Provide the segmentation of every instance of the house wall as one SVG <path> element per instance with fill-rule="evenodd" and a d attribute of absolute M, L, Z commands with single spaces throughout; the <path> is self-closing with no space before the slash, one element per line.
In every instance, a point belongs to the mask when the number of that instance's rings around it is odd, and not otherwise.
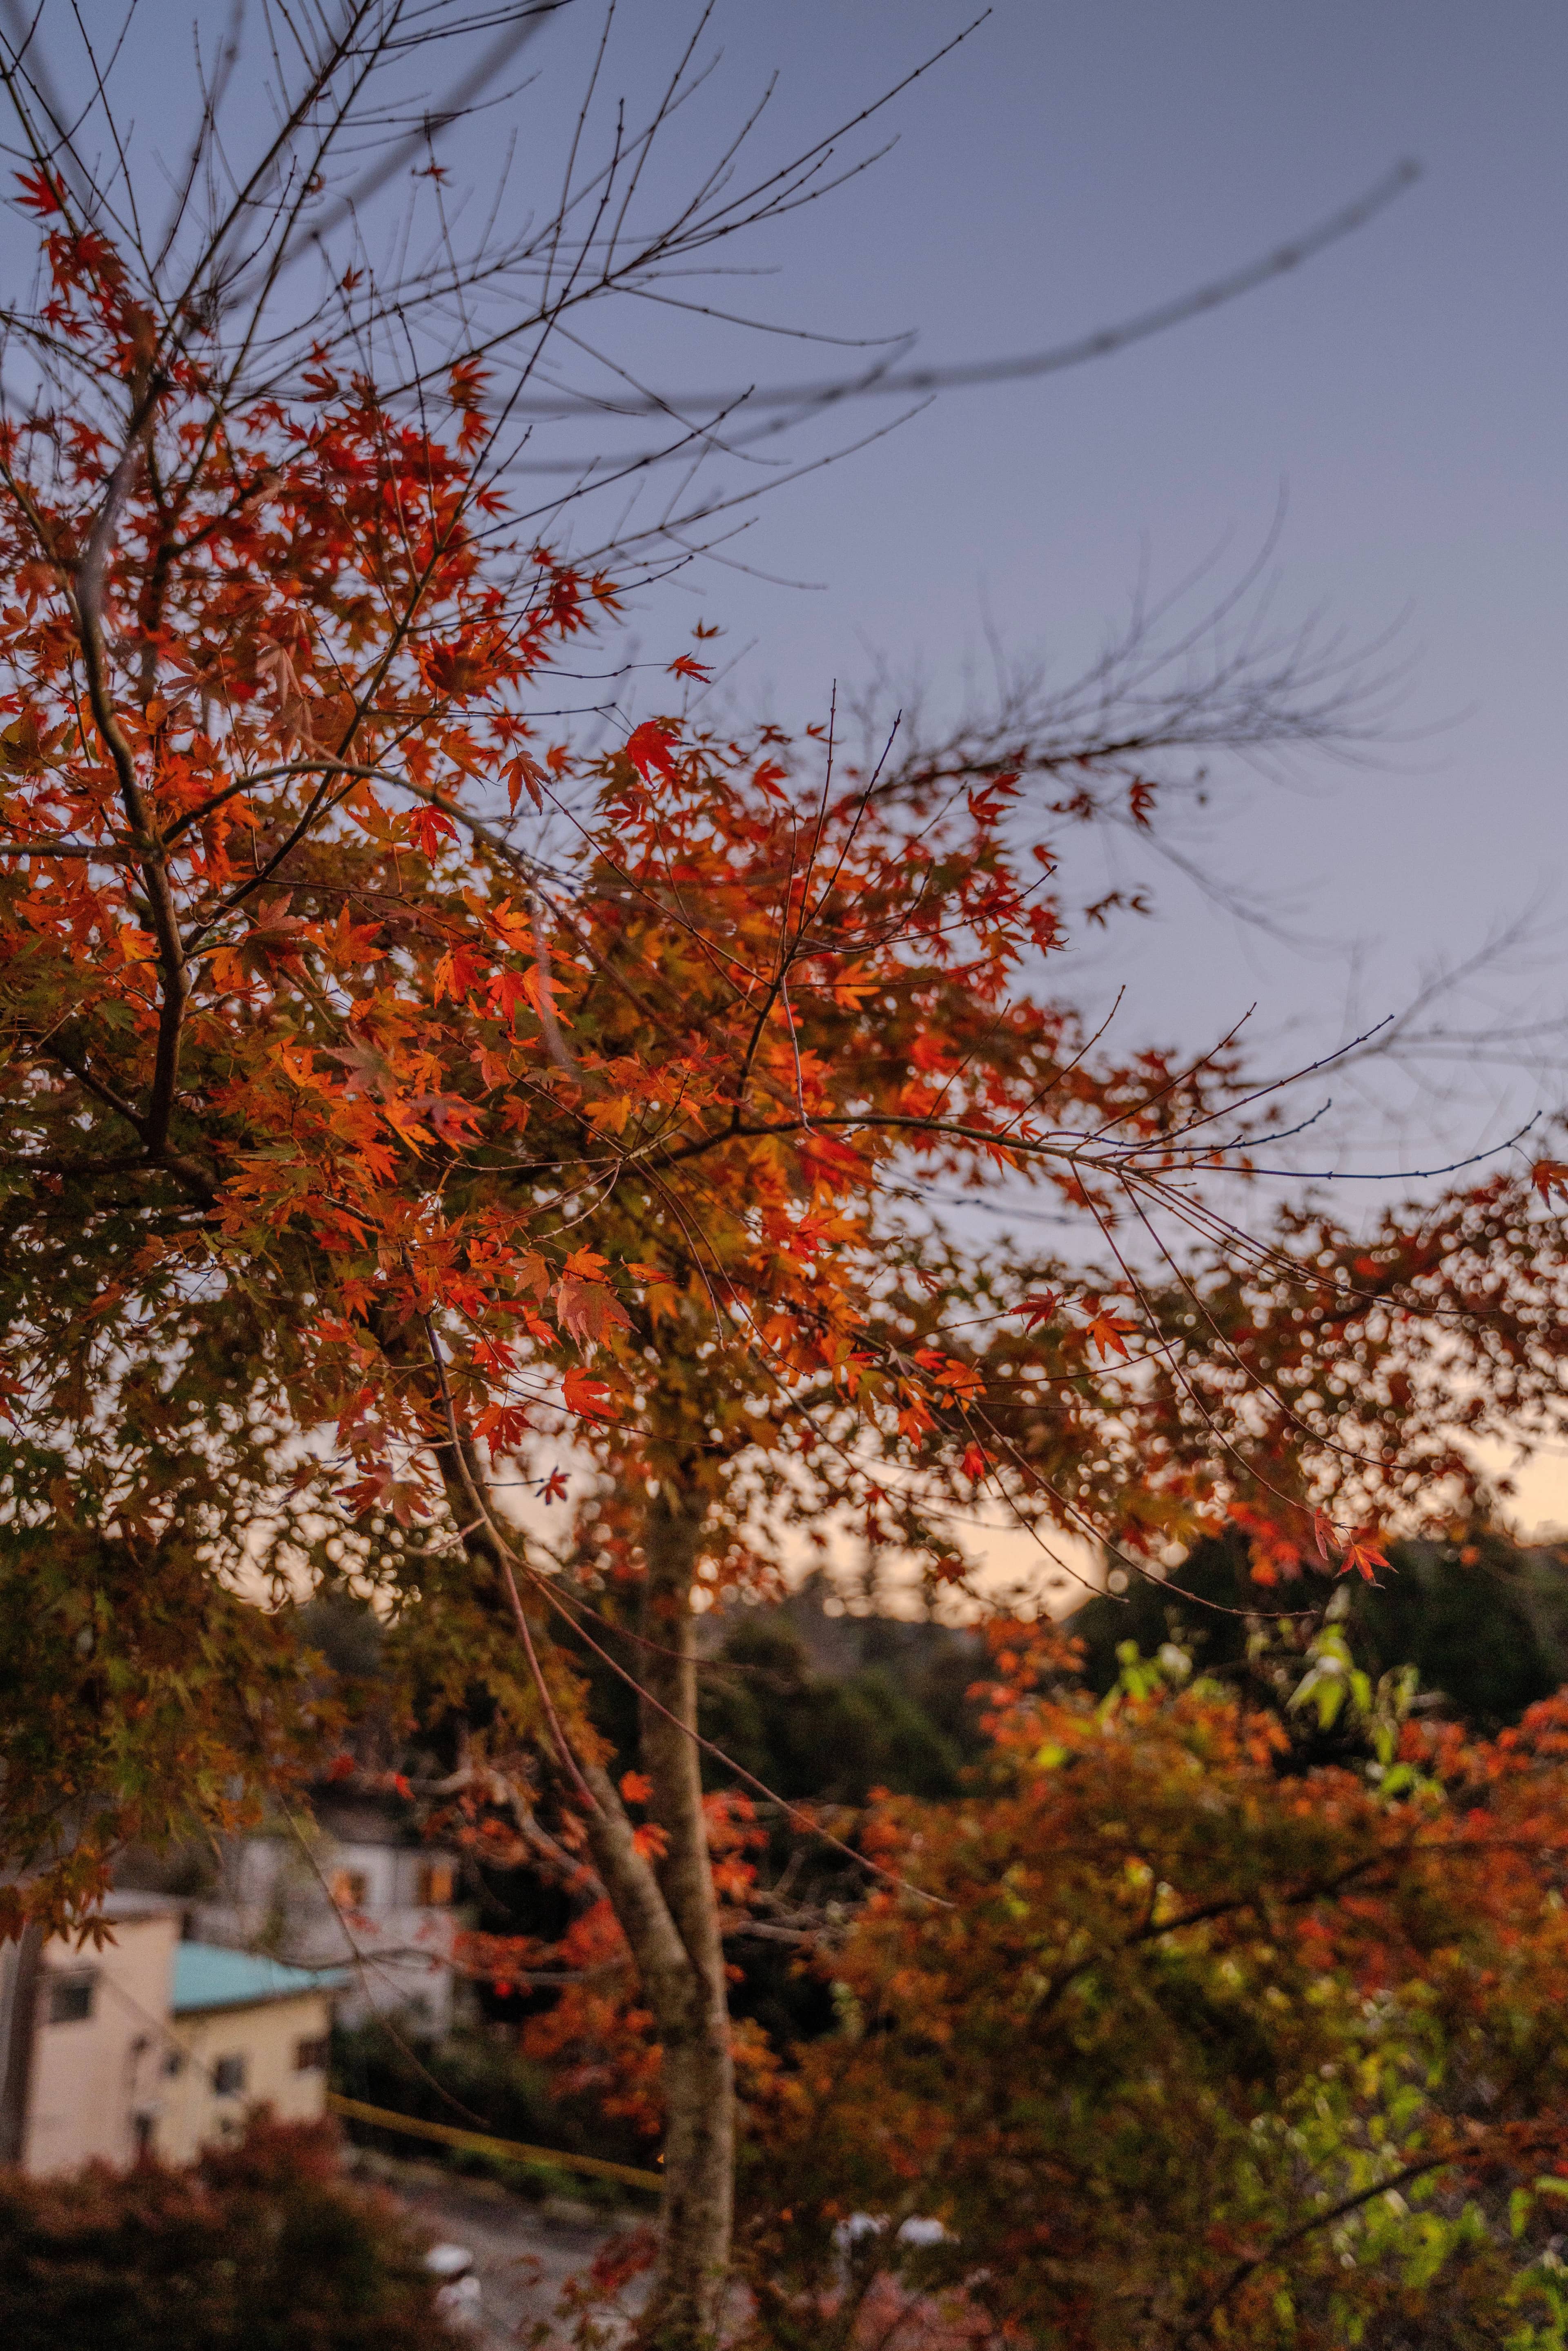
<path fill-rule="evenodd" d="M 121 2168 L 132 2160 L 143 2142 L 161 2147 L 165 2095 L 163 2064 L 178 1917 L 171 1912 L 114 1920 L 114 1941 L 95 1951 L 56 1938 L 44 1947 L 23 2168 L 39 2175 L 74 2170 L 96 2157 Z M 56 1994 L 88 1982 L 89 2013 L 66 2021 L 51 2021 Z"/>
<path fill-rule="evenodd" d="M 314 1865 L 291 1841 L 265 1836 L 247 1838 L 230 1850 L 223 1899 L 200 1903 L 193 1912 L 196 1936 L 231 1948 L 270 1950 L 293 1965 L 352 1968 L 354 1973 L 337 2001 L 340 2022 L 357 2026 L 373 2011 L 401 2015 L 413 2031 L 441 2035 L 450 2029 L 455 1999 L 451 1955 L 458 1915 L 449 1903 L 423 1900 L 434 1872 L 455 1878 L 457 1857 L 436 1849 L 323 1835 L 314 1849 Z"/>
<path fill-rule="evenodd" d="M 453 1912 L 399 1907 L 381 1912 L 349 1913 L 348 1920 L 359 1962 L 339 2001 L 339 2014 L 345 2026 L 358 2026 L 374 2012 L 397 2016 L 413 2032 L 441 2036 L 452 2028 L 455 1987 L 451 1956 L 455 1922 Z M 321 1936 L 314 1945 L 301 1944 L 301 1964 L 344 1966 L 345 1945 L 340 1930 Z"/>
<path fill-rule="evenodd" d="M 240 2007 L 184 2012 L 173 2019 L 172 2032 L 180 2047 L 163 2077 L 163 2106 L 157 2142 L 160 2154 L 175 2164 L 192 2161 L 203 2146 L 237 2132 L 249 2107 L 266 2102 L 281 2120 L 318 2120 L 326 2111 L 327 2074 L 323 2064 L 299 2064 L 301 2047 L 316 2052 L 323 2048 L 330 2029 L 332 2002 L 325 1992 L 310 1991 Z M 224 2062 L 238 2058 L 242 2071 L 237 2088 L 222 2092 L 216 2085 Z"/>

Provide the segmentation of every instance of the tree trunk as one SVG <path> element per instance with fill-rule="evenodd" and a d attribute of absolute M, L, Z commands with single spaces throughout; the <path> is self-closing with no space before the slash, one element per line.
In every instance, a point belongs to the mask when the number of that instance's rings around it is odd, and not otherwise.
<path fill-rule="evenodd" d="M 37 2024 L 37 2004 L 44 1936 L 37 1921 L 28 1921 L 16 1942 L 0 1950 L 0 2165 L 20 2165 L 26 2152 L 31 2078 Z"/>
<path fill-rule="evenodd" d="M 716 2342 L 730 2262 L 735 2137 L 733 2068 L 724 1957 L 704 1817 L 696 1727 L 695 1625 L 691 1605 L 702 1514 L 663 1491 L 650 1505 L 644 1528 L 646 1571 L 643 1623 L 649 1646 L 640 1653 L 643 1762 L 653 1787 L 650 1813 L 668 1840 L 655 1872 L 689 1965 L 689 1978 L 678 2017 L 660 2025 L 666 2125 L 664 2165 L 666 2182 L 659 2262 L 646 2325 L 648 2341 L 674 2351 Z"/>
<path fill-rule="evenodd" d="M 696 1722 L 695 1629 L 691 1606 L 704 1506 L 661 1490 L 644 1517 L 644 1635 L 633 1670 L 643 1691 L 640 1742 L 644 1772 L 653 1786 L 649 1813 L 667 1841 L 656 1865 L 640 1853 L 619 1790 L 602 1766 L 580 1761 L 579 1774 L 595 1806 L 584 1824 L 596 1870 L 630 1949 L 661 2045 L 666 2124 L 659 2255 L 637 2340 L 650 2351 L 710 2351 L 718 2341 L 731 2260 L 735 2137 L 733 2069 L 725 1966 L 703 1810 Z M 493 1522 L 473 1523 L 481 1474 L 476 1456 L 462 1441 L 442 1450 L 449 1503 L 468 1522 L 465 1547 L 494 1574 L 502 1569 Z M 536 1652 L 549 1653 L 548 1627 L 533 1635 Z"/>

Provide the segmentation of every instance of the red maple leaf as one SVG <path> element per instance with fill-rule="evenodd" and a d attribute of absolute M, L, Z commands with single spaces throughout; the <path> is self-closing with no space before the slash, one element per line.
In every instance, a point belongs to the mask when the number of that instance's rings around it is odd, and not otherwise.
<path fill-rule="evenodd" d="M 1359 1573 L 1364 1581 L 1373 1582 L 1375 1567 L 1388 1568 L 1389 1562 L 1376 1542 L 1370 1538 L 1354 1540 L 1347 1547 L 1341 1572 L 1346 1573 L 1354 1570 Z"/>
<path fill-rule="evenodd" d="M 42 217 L 63 210 L 63 197 L 59 181 L 45 168 L 35 173 L 19 172 L 16 176 L 21 192 L 17 200 L 22 206 Z"/>
<path fill-rule="evenodd" d="M 652 720 L 639 725 L 630 736 L 624 747 L 626 755 L 646 782 L 655 774 L 666 780 L 674 780 L 674 768 L 671 747 L 676 738 L 676 730 L 664 721 Z"/>
<path fill-rule="evenodd" d="M 543 800 L 542 785 L 546 771 L 534 760 L 526 755 L 519 755 L 508 764 L 505 771 L 510 808 L 515 810 L 522 789 L 526 788 L 536 810 L 542 810 Z"/>
<path fill-rule="evenodd" d="M 423 806 L 409 814 L 404 821 L 411 839 L 425 856 L 434 858 L 444 841 L 456 838 L 456 829 L 451 819 L 439 810 Z"/>

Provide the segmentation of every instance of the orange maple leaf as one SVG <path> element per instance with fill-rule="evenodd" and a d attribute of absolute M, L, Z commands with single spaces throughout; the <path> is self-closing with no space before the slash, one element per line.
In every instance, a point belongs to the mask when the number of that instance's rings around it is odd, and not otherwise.
<path fill-rule="evenodd" d="M 604 1421 L 608 1416 L 605 1407 L 611 1392 L 608 1382 L 586 1373 L 580 1366 L 572 1365 L 565 1373 L 563 1382 L 564 1401 L 568 1411 L 583 1419 Z"/>
<path fill-rule="evenodd" d="M 456 838 L 456 828 L 450 818 L 437 808 L 422 807 L 407 814 L 404 822 L 410 838 L 426 857 L 434 858 L 444 841 Z"/>
<path fill-rule="evenodd" d="M 556 1292 L 557 1310 L 560 1324 L 578 1345 L 589 1349 L 600 1343 L 608 1331 L 631 1328 L 628 1316 L 612 1291 L 605 1284 L 568 1274 L 562 1277 Z"/>
<path fill-rule="evenodd" d="M 1135 1332 L 1135 1324 L 1103 1309 L 1094 1315 L 1086 1326 L 1086 1336 L 1098 1350 L 1103 1359 L 1108 1358 L 1113 1353 L 1124 1358 L 1129 1356 L 1124 1335 Z"/>
<path fill-rule="evenodd" d="M 1388 1568 L 1389 1562 L 1375 1541 L 1370 1538 L 1354 1540 L 1347 1547 L 1341 1572 L 1348 1574 L 1354 1568 L 1366 1583 L 1375 1581 L 1374 1571 L 1375 1567 Z"/>

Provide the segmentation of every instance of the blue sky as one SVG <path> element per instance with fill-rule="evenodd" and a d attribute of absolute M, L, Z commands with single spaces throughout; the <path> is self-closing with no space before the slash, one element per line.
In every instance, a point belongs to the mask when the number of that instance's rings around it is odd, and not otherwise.
<path fill-rule="evenodd" d="M 800 229 L 772 300 L 837 330 L 915 328 L 933 360 L 1030 347 L 1134 310 L 1304 226 L 1407 154 L 1424 166 L 1418 186 L 1358 236 L 1239 304 L 1108 360 L 1043 382 L 947 396 L 875 448 L 763 506 L 745 552 L 761 567 L 825 583 L 805 593 L 727 582 L 727 618 L 756 646 L 749 666 L 792 712 L 821 699 L 864 646 L 947 677 L 988 604 L 1019 651 L 1040 645 L 1069 667 L 1096 644 L 1145 559 L 1160 583 L 1223 547 L 1217 578 L 1257 547 L 1282 491 L 1289 509 L 1278 562 L 1281 611 L 1322 611 L 1354 636 L 1406 618 L 1406 729 L 1381 772 L 1306 771 L 1300 792 L 1257 788 L 1222 850 L 1242 878 L 1288 883 L 1319 928 L 1364 946 L 1363 1005 L 1391 1010 L 1432 959 L 1456 956 L 1531 903 L 1561 915 L 1568 492 L 1563 456 L 1568 186 L 1561 123 L 1568 86 L 1568 16 L 1554 6 L 1315 0 L 1312 7 L 1104 0 L 1091 9 L 1005 0 L 958 53 L 900 103 L 895 152 L 833 202 L 831 235 Z M 1129 1017 L 1153 1032 L 1175 1019 L 1191 1039 L 1259 999 L 1260 1023 L 1308 1020 L 1324 1037 L 1341 1017 L 1343 966 L 1260 946 L 1167 890 L 1160 921 L 1098 984 L 1130 981 Z M 733 10 L 726 32 L 737 76 L 782 67 L 781 99 L 800 120 L 964 21 L 949 6 L 807 5 Z M 1553 1004 L 1555 940 L 1541 970 L 1508 980 L 1502 998 Z M 1431 1112 L 1456 1146 L 1469 1140 L 1468 1104 Z"/>
<path fill-rule="evenodd" d="M 1094 1 L 998 0 L 983 25 L 888 113 L 894 150 L 835 196 L 758 240 L 745 256 L 767 273 L 727 289 L 768 319 L 843 336 L 912 332 L 935 363 L 1030 349 L 1129 315 L 1290 237 L 1413 155 L 1421 182 L 1364 232 L 1249 298 L 1115 358 L 1045 381 L 946 395 L 873 446 L 766 497 L 731 554 L 748 569 L 711 567 L 644 603 L 636 626 L 651 656 L 677 651 L 699 613 L 725 624 L 737 697 L 801 725 L 883 659 L 950 697 L 988 612 L 1019 656 L 1042 653 L 1067 676 L 1116 623 L 1142 567 L 1158 588 L 1212 557 L 1221 586 L 1260 546 L 1284 496 L 1276 607 L 1370 638 L 1404 616 L 1406 738 L 1372 768 L 1302 767 L 1290 787 L 1246 779 L 1214 852 L 1244 883 L 1289 888 L 1299 917 L 1339 946 L 1310 956 L 1243 930 L 1182 883 L 1163 884 L 1154 921 L 1080 950 L 1073 984 L 1102 1005 L 1124 983 L 1124 1033 L 1198 1045 L 1256 1001 L 1259 1035 L 1322 1049 L 1342 1034 L 1355 947 L 1355 1005 L 1369 1016 L 1396 1009 L 1435 962 L 1463 958 L 1497 925 L 1535 908 L 1540 947 L 1490 984 L 1500 1011 L 1563 1005 L 1564 643 L 1568 631 L 1568 479 L 1565 475 L 1568 12 L 1546 0 Z M 758 149 L 780 154 L 865 102 L 965 26 L 972 11 L 941 0 L 722 0 L 703 39 L 718 62 L 660 166 L 674 182 L 777 73 Z M 528 47 L 532 86 L 444 151 L 457 178 L 491 172 L 512 119 L 521 131 L 508 207 L 546 187 L 601 11 L 572 0 Z M 831 353 L 728 337 L 672 312 L 630 323 L 626 350 L 664 386 L 821 374 Z M 1395 1135 L 1365 1128 L 1405 1167 L 1487 1143 L 1558 1092 L 1552 1073 L 1481 1073 L 1453 1098 L 1416 1097 Z M 177 0 L 147 0 L 121 57 L 137 154 L 175 144 L 192 16 Z M 696 12 L 679 0 L 622 0 L 608 73 L 641 103 Z M 203 2 L 208 38 L 228 12 Z"/>
<path fill-rule="evenodd" d="M 1256 1002 L 1258 1036 L 1320 1049 L 1343 1032 L 1355 943 L 1354 1017 L 1396 1010 L 1433 962 L 1462 958 L 1496 926 L 1535 906 L 1547 929 L 1534 964 L 1497 977 L 1494 1006 L 1555 1010 L 1563 872 L 1560 689 L 1568 597 L 1568 491 L 1563 451 L 1568 193 L 1561 121 L 1568 91 L 1568 12 L 1541 0 L 1482 9 L 1460 0 L 997 0 L 983 23 L 841 153 L 862 155 L 891 133 L 893 151 L 833 196 L 718 257 L 759 272 L 688 289 L 770 320 L 840 336 L 912 334 L 935 363 L 1030 349 L 1131 314 L 1290 237 L 1412 155 L 1424 168 L 1418 185 L 1358 235 L 1235 305 L 1106 360 L 1041 381 L 946 394 L 871 447 L 763 497 L 728 557 L 643 602 L 635 625 L 650 659 L 678 650 L 698 612 L 725 624 L 735 696 L 800 726 L 883 663 L 949 699 L 989 617 L 1013 653 L 1068 676 L 1100 646 L 1142 573 L 1159 590 L 1209 559 L 1217 589 L 1239 572 L 1287 507 L 1272 573 L 1281 620 L 1318 612 L 1357 642 L 1402 621 L 1403 739 L 1370 769 L 1307 764 L 1288 789 L 1246 780 L 1208 853 L 1246 885 L 1277 890 L 1337 951 L 1305 956 L 1239 929 L 1176 883 L 1162 885 L 1154 923 L 1080 943 L 1073 985 L 1101 1002 L 1126 983 L 1125 1029 L 1196 1045 Z M 719 0 L 698 43 L 714 73 L 673 129 L 647 183 L 650 205 L 695 172 L 775 77 L 754 152 L 782 158 L 937 50 L 978 13 L 952 0 Z M 547 198 L 604 11 L 592 0 L 568 0 L 527 47 L 528 86 L 446 141 L 455 183 L 486 187 L 517 132 L 501 225 Z M 611 347 L 662 387 L 820 375 L 838 354 L 647 309 L 610 319 Z M 120 110 L 141 172 L 182 142 L 193 44 L 189 0 L 141 0 L 119 56 Z M 686 0 L 620 0 L 602 87 L 645 108 L 698 11 Z M 1472 1084 L 1458 1102 L 1414 1104 L 1406 1165 L 1490 1138 L 1552 1091 L 1553 1078 Z M 234 115 L 253 137 L 266 129 L 261 21 L 255 9 Z M 42 26 L 69 88 L 68 12 L 46 5 Z M 204 0 L 194 12 L 209 58 L 230 10 Z M 858 411 L 850 435 L 895 412 Z"/>

